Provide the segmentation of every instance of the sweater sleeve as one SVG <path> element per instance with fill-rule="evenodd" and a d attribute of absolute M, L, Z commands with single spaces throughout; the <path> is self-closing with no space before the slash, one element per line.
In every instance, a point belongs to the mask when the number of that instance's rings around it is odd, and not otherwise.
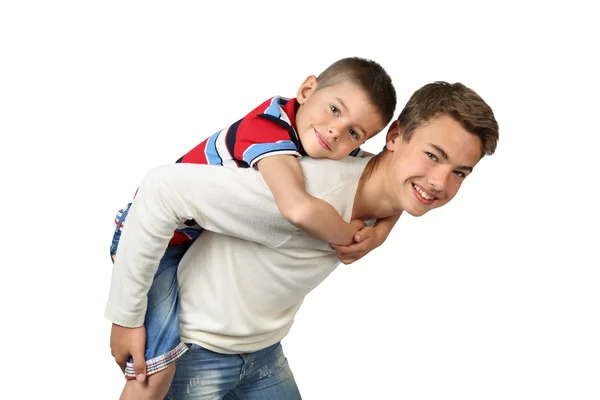
<path fill-rule="evenodd" d="M 123 230 L 113 268 L 109 297 L 105 311 L 105 317 L 115 323 L 127 327 L 137 327 L 143 325 L 147 302 L 147 294 L 173 232 L 180 223 L 193 219 L 206 230 L 260 243 L 269 247 L 275 247 L 287 239 L 296 229 L 280 215 L 271 193 L 258 172 L 251 169 L 231 169 L 226 167 L 190 164 L 172 164 L 151 169 L 143 180 L 127 217 L 126 226 Z"/>

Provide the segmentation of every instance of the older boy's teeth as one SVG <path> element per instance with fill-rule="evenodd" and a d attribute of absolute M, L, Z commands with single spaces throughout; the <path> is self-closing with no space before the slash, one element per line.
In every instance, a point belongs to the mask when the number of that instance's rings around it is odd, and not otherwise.
<path fill-rule="evenodd" d="M 430 196 L 421 189 L 416 185 L 413 185 L 417 191 L 421 196 L 422 197 L 428 200 L 433 200 L 435 197 Z"/>
<path fill-rule="evenodd" d="M 421 191 L 422 192 L 419 192 L 421 196 L 422 197 L 428 200 L 432 200 L 435 198 L 433 197 L 432 197 Z"/>

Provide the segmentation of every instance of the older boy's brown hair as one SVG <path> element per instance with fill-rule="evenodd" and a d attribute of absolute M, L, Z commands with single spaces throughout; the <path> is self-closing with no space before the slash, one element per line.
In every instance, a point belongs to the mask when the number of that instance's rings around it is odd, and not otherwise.
<path fill-rule="evenodd" d="M 373 60 L 357 57 L 349 57 L 337 61 L 324 70 L 317 78 L 318 85 L 317 90 L 323 89 L 327 87 L 346 82 L 350 82 L 360 87 L 365 93 L 372 104 L 380 113 L 386 126 L 394 116 L 397 101 L 395 88 L 392 83 L 392 79 L 381 65 Z"/>
<path fill-rule="evenodd" d="M 459 123 L 469 132 L 479 137 L 482 144 L 482 155 L 492 155 L 495 151 L 499 137 L 499 126 L 489 105 L 474 91 L 461 83 L 452 84 L 442 81 L 438 81 L 424 86 L 416 91 L 411 97 L 398 117 L 399 125 L 403 132 L 403 140 L 409 142 L 415 129 L 426 123 L 433 118 L 443 115 L 449 115 Z"/>

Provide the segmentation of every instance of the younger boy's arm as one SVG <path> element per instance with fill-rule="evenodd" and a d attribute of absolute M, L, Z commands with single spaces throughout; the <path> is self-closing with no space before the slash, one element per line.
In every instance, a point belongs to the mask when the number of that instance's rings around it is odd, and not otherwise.
<path fill-rule="evenodd" d="M 366 226 L 354 235 L 354 239 L 356 243 L 347 246 L 331 245 L 336 250 L 339 260 L 345 264 L 349 264 L 363 257 L 371 251 L 380 246 L 386 239 L 400 217 L 401 213 L 380 219 L 378 219 L 374 226 Z"/>
<path fill-rule="evenodd" d="M 345 222 L 335 208 L 325 201 L 314 197 L 306 192 L 303 172 L 298 160 L 292 155 L 277 155 L 261 159 L 258 163 L 258 168 L 268 186 L 272 192 L 276 203 L 283 217 L 292 224 L 312 236 L 331 243 L 348 245 L 353 242 L 353 236 L 364 224 L 360 221 Z"/>

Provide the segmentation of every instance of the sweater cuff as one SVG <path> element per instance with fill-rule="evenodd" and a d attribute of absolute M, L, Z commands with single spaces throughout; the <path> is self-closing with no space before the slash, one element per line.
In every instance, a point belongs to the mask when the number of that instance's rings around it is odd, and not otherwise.
<path fill-rule="evenodd" d="M 124 327 L 131 328 L 136 328 L 142 326 L 144 323 L 144 315 L 134 314 L 129 314 L 122 311 L 110 304 L 107 304 L 104 315 L 107 319 L 113 323 Z"/>

